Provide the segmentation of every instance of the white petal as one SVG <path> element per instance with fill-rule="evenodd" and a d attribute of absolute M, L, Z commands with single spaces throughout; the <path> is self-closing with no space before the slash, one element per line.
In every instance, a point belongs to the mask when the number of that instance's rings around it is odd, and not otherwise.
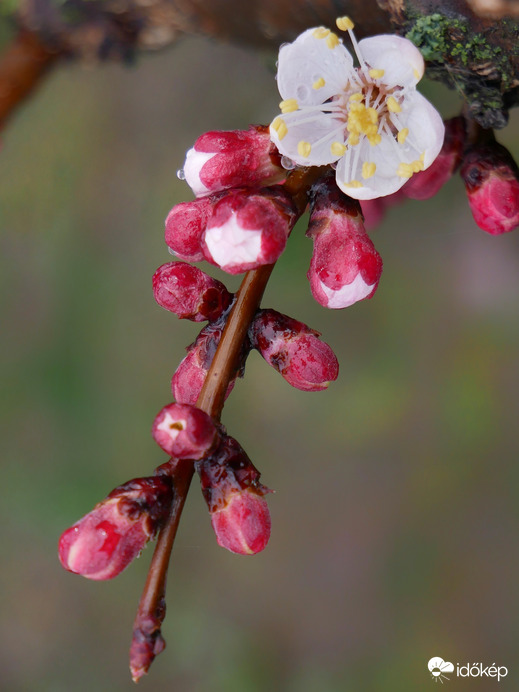
<path fill-rule="evenodd" d="M 421 78 L 424 72 L 424 61 L 420 52 L 412 42 L 405 38 L 394 35 L 380 35 L 375 37 L 365 38 L 359 42 L 359 48 L 362 56 L 371 69 L 384 69 L 384 75 L 380 80 L 385 84 L 392 86 L 399 85 L 403 87 L 415 85 Z"/>
<path fill-rule="evenodd" d="M 428 168 L 438 155 L 443 144 L 444 139 L 445 127 L 440 114 L 428 100 L 417 91 L 405 97 L 405 109 L 400 118 L 404 126 L 410 130 L 406 141 L 418 155 L 415 159 L 424 152 L 424 168 Z"/>
<path fill-rule="evenodd" d="M 185 180 L 191 188 L 196 197 L 205 196 L 211 192 L 200 179 L 200 172 L 206 162 L 216 155 L 216 152 L 211 153 L 199 152 L 194 149 L 196 148 L 191 148 L 187 153 L 183 169 Z"/>
<path fill-rule="evenodd" d="M 353 59 L 341 42 L 333 48 L 329 47 L 326 38 L 316 38 L 314 28 L 304 32 L 292 43 L 282 45 L 279 54 L 277 79 L 279 92 L 284 100 L 295 98 L 300 105 L 312 105 L 321 104 L 344 89 L 353 70 Z M 326 83 L 320 88 L 315 89 L 313 85 L 321 79 Z"/>
<path fill-rule="evenodd" d="M 236 213 L 232 215 L 222 226 L 207 228 L 205 235 L 205 242 L 213 260 L 221 267 L 225 267 L 255 262 L 259 257 L 261 250 L 262 229 L 255 230 L 243 229 L 236 220 Z"/>
<path fill-rule="evenodd" d="M 270 130 L 271 138 L 280 152 L 299 165 L 323 165 L 337 161 L 341 156 L 332 154 L 330 146 L 335 142 L 344 143 L 345 128 L 343 123 L 330 114 L 326 114 L 316 110 L 310 110 L 297 111 L 279 116 L 287 126 L 287 132 L 281 140 L 276 130 L 271 126 Z M 305 142 L 311 145 L 309 156 L 302 156 L 298 149 L 299 142 Z"/>
<path fill-rule="evenodd" d="M 333 309 L 340 309 L 350 306 L 356 302 L 369 296 L 372 292 L 375 284 L 369 285 L 363 280 L 360 271 L 353 281 L 337 290 L 330 289 L 324 283 L 320 282 L 320 288 L 328 299 L 327 307 Z"/>
<path fill-rule="evenodd" d="M 401 188 L 407 179 L 398 176 L 396 171 L 401 160 L 398 156 L 397 143 L 387 136 L 383 136 L 379 145 L 371 146 L 366 138 L 354 147 L 350 147 L 346 155 L 339 161 L 336 171 L 336 182 L 340 189 L 350 197 L 360 200 L 368 200 L 393 194 Z M 375 173 L 372 177 L 365 179 L 362 175 L 363 162 L 374 162 L 376 167 Z M 347 184 L 356 181 L 362 186 L 351 187 Z"/>

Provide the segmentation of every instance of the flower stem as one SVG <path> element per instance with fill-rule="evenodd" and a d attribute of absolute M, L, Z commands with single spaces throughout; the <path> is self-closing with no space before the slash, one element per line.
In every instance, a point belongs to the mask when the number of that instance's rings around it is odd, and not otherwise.
<path fill-rule="evenodd" d="M 170 514 L 158 537 L 145 586 L 143 591 L 134 623 L 132 643 L 130 649 L 130 667 L 133 679 L 136 683 L 148 670 L 156 655 L 164 649 L 165 643 L 160 630 L 166 612 L 165 599 L 166 582 L 170 556 L 179 522 L 194 471 L 194 461 L 173 459 L 161 468 L 161 472 L 171 475 L 174 486 L 174 497 Z M 216 420 L 220 419 L 228 386 L 236 370 L 242 345 L 251 322 L 258 309 L 273 268 L 274 264 L 246 272 L 226 324 L 197 402 L 197 406 L 206 412 Z M 323 174 L 323 168 L 296 169 L 288 175 L 284 187 L 291 195 L 300 216 L 307 206 L 307 193 L 314 181 Z"/>

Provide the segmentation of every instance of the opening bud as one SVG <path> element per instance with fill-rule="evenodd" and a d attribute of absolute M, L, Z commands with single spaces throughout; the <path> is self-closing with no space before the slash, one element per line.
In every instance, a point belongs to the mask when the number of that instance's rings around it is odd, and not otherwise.
<path fill-rule="evenodd" d="M 413 175 L 403 186 L 402 191 L 409 199 L 424 200 L 433 197 L 450 178 L 457 169 L 461 161 L 461 155 L 465 144 L 466 132 L 465 118 L 459 116 L 445 121 L 445 134 L 444 141 L 441 151 L 433 162 L 428 168 Z"/>
<path fill-rule="evenodd" d="M 238 274 L 268 264 L 274 263 L 284 250 L 288 236 L 296 220 L 296 211 L 292 201 L 281 187 L 252 191 L 244 189 L 230 191 L 216 203 L 202 239 L 202 249 L 206 259 L 231 274 Z"/>
<path fill-rule="evenodd" d="M 187 153 L 183 171 L 185 179 L 197 197 L 221 190 L 237 187 L 261 187 L 283 181 L 286 174 L 280 163 L 280 155 L 270 139 L 269 128 L 265 126 L 251 126 L 247 131 L 214 131 L 206 133 L 197 139 L 193 147 Z"/>
<path fill-rule="evenodd" d="M 382 260 L 365 230 L 358 201 L 349 198 L 340 191 L 335 184 L 333 175 L 326 175 L 312 187 L 310 221 L 307 236 L 312 238 L 314 245 L 310 267 L 307 275 L 314 298 L 325 307 L 336 309 L 345 308 L 360 300 L 371 298 L 376 291 L 382 271 Z"/>
<path fill-rule="evenodd" d="M 477 143 L 470 147 L 464 155 L 460 173 L 465 185 L 471 211 L 475 221 L 482 230 L 494 235 L 500 234 L 511 231 L 519 225 L 519 170 L 513 158 L 506 148 L 494 141 L 482 143 Z"/>
<path fill-rule="evenodd" d="M 217 435 L 216 427 L 212 419 L 208 414 L 192 405 L 181 403 L 171 403 L 163 408 L 157 415 L 152 426 L 152 436 L 160 447 L 171 456 L 178 458 L 199 459 L 206 455 L 214 443 Z"/>
<path fill-rule="evenodd" d="M 156 302 L 161 306 L 177 315 L 180 319 L 185 318 L 197 322 L 206 320 L 213 321 L 220 317 L 232 302 L 232 295 L 221 282 L 213 278 L 198 268 L 183 262 L 170 262 L 159 267 L 153 276 L 153 291 Z"/>
<path fill-rule="evenodd" d="M 251 325 L 249 334 L 252 344 L 261 354 L 268 364 L 277 370 L 290 385 L 304 391 L 320 391 L 326 389 L 330 382 L 337 379 L 339 366 L 337 359 L 329 345 L 319 339 L 319 333 L 311 329 L 306 325 L 274 310 L 259 310 Z"/>
<path fill-rule="evenodd" d="M 235 439 L 225 435 L 212 457 L 196 462 L 195 466 L 200 476 L 202 491 L 211 515 L 211 522 L 219 545 L 234 553 L 245 555 L 256 554 L 265 548 L 270 537 L 271 523 L 267 504 L 263 496 L 270 491 L 259 483 L 260 474 L 250 460 L 243 449 Z"/>
<path fill-rule="evenodd" d="M 154 537 L 168 515 L 173 495 L 171 478 L 154 476 L 134 479 L 114 489 L 105 500 L 97 504 L 95 508 L 62 534 L 59 541 L 58 553 L 61 563 L 65 569 L 94 580 L 108 580 L 117 576 L 136 558 L 149 540 Z"/>

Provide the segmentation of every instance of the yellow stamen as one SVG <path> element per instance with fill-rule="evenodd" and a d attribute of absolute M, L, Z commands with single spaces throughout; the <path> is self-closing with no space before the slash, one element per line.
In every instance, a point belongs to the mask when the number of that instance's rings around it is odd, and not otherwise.
<path fill-rule="evenodd" d="M 314 88 L 313 89 L 317 90 L 325 86 L 325 81 L 323 77 L 320 77 L 319 79 L 314 82 L 312 86 Z"/>
<path fill-rule="evenodd" d="M 383 77 L 385 73 L 386 72 L 382 69 L 370 69 L 369 72 L 369 76 L 373 79 L 379 79 Z"/>
<path fill-rule="evenodd" d="M 349 97 L 349 101 L 355 102 L 358 101 L 362 101 L 363 99 L 363 94 L 360 92 L 356 92 Z"/>
<path fill-rule="evenodd" d="M 407 128 L 403 128 L 403 129 L 399 131 L 397 136 L 397 140 L 399 144 L 403 144 L 405 141 L 409 133 L 409 129 Z"/>
<path fill-rule="evenodd" d="M 346 16 L 341 17 L 336 19 L 336 24 L 340 31 L 348 31 L 353 29 L 354 28 L 354 24 L 351 19 L 347 16 Z"/>
<path fill-rule="evenodd" d="M 284 100 L 279 104 L 279 106 L 283 114 L 289 113 L 298 110 L 299 106 L 297 100 L 294 98 L 290 99 Z"/>
<path fill-rule="evenodd" d="M 332 155 L 337 156 L 342 156 L 345 154 L 346 150 L 346 146 L 342 143 L 341 143 L 337 141 L 331 144 L 330 149 Z"/>
<path fill-rule="evenodd" d="M 298 143 L 297 149 L 300 156 L 306 158 L 310 155 L 311 151 L 311 144 L 302 140 Z"/>
<path fill-rule="evenodd" d="M 396 171 L 396 174 L 400 177 L 404 178 L 408 178 L 412 177 L 413 173 L 412 165 L 407 163 L 400 163 Z"/>
<path fill-rule="evenodd" d="M 281 141 L 286 135 L 288 131 L 286 124 L 280 116 L 276 117 L 272 123 L 272 127 L 277 134 Z"/>
<path fill-rule="evenodd" d="M 362 183 L 360 181 L 356 180 L 353 180 L 348 183 L 349 182 L 345 182 L 344 184 L 346 187 L 355 188 L 363 187 Z"/>
<path fill-rule="evenodd" d="M 359 135 L 356 133 L 350 133 L 347 141 L 349 145 L 353 146 L 358 145 L 359 141 Z"/>
<path fill-rule="evenodd" d="M 365 179 L 371 178 L 375 173 L 376 169 L 376 164 L 373 162 L 364 162 L 362 168 L 362 177 Z"/>
<path fill-rule="evenodd" d="M 314 30 L 314 31 L 312 35 L 317 39 L 323 39 L 327 37 L 330 33 L 330 29 L 323 27 L 319 27 Z"/>
<path fill-rule="evenodd" d="M 350 106 L 348 115 L 347 126 L 349 133 L 349 137 L 348 142 L 353 145 L 358 144 L 361 133 L 366 136 L 371 145 L 376 145 L 381 141 L 381 137 L 378 133 L 378 111 L 374 108 L 366 108 L 364 104 L 354 101 Z"/>
<path fill-rule="evenodd" d="M 330 32 L 326 39 L 326 43 L 328 47 L 328 48 L 333 49 L 340 43 L 338 36 L 334 33 Z"/>
<path fill-rule="evenodd" d="M 414 70 L 413 68 L 413 73 L 416 80 L 418 81 L 421 79 L 422 75 L 416 68 Z"/>
<path fill-rule="evenodd" d="M 400 105 L 397 101 L 393 96 L 391 96 L 386 100 L 386 104 L 389 111 L 395 113 L 400 113 L 402 109 Z"/>
<path fill-rule="evenodd" d="M 382 138 L 380 134 L 376 133 L 377 134 L 367 135 L 367 138 L 371 146 L 375 146 L 379 144 L 380 144 Z"/>

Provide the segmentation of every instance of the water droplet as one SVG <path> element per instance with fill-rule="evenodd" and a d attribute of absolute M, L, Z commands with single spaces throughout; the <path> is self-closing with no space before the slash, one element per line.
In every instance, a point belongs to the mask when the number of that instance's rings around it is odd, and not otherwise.
<path fill-rule="evenodd" d="M 183 169 L 178 169 L 176 174 L 178 179 L 181 180 L 185 180 L 186 178 L 185 173 Z"/>
<path fill-rule="evenodd" d="M 294 169 L 296 165 L 295 162 L 288 157 L 286 156 L 282 156 L 281 160 L 281 164 L 284 169 L 286 170 L 290 170 Z"/>

